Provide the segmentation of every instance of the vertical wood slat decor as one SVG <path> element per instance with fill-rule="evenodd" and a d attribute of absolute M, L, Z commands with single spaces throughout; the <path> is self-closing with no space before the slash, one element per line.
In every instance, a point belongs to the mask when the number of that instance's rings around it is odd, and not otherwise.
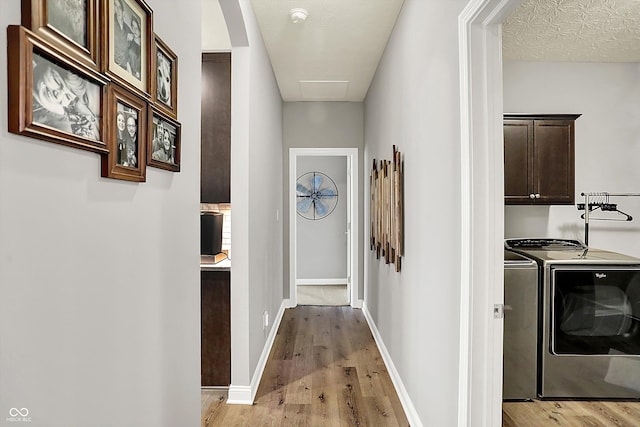
<path fill-rule="evenodd" d="M 370 249 L 375 251 L 378 259 L 382 256 L 387 264 L 391 263 L 395 264 L 396 271 L 400 273 L 403 242 L 403 173 L 404 169 L 401 154 L 394 144 L 393 149 L 393 160 L 380 160 L 379 167 L 377 162 L 374 158 L 370 178 Z"/>

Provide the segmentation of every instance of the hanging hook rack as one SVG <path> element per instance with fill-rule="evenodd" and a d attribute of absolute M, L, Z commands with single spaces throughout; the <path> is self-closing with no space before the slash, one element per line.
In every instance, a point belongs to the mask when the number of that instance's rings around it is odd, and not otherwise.
<path fill-rule="evenodd" d="M 580 193 L 584 198 L 584 203 L 577 205 L 578 210 L 583 210 L 586 212 L 580 217 L 584 219 L 585 246 L 589 244 L 589 227 L 590 213 L 595 210 L 599 209 L 602 211 L 613 212 L 617 212 L 623 215 L 626 218 L 620 219 L 612 219 L 608 218 L 607 220 L 632 221 L 633 217 L 617 209 L 617 204 L 610 202 L 610 197 L 640 197 L 640 193 L 619 193 L 597 192 L 592 192 L 590 193 Z"/>

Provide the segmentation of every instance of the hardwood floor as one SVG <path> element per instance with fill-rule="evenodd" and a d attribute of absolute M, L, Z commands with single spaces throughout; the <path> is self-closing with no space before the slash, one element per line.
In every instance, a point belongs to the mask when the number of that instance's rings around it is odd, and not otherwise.
<path fill-rule="evenodd" d="M 503 402 L 503 427 L 539 427 L 544 426 L 577 427 L 635 427 L 640 426 L 640 402 L 606 401 L 546 401 L 536 400 L 532 402 Z"/>
<path fill-rule="evenodd" d="M 225 392 L 202 390 L 202 427 L 215 426 L 382 426 L 409 426 L 407 419 L 362 311 L 348 307 L 299 306 L 285 311 L 253 405 L 227 405 Z"/>

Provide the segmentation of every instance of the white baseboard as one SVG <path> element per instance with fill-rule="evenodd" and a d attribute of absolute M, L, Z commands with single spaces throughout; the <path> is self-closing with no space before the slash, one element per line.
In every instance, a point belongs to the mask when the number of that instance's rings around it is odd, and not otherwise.
<path fill-rule="evenodd" d="M 254 401 L 266 364 L 285 310 L 286 308 L 290 308 L 290 300 L 284 299 L 277 313 L 266 341 L 251 382 L 250 386 L 239 386 L 231 384 L 229 387 L 227 404 L 237 404 L 252 405 Z"/>
<path fill-rule="evenodd" d="M 339 285 L 346 286 L 348 282 L 348 278 L 340 278 L 324 279 L 321 278 L 317 279 L 296 279 L 296 286 L 312 286 L 333 285 Z"/>
<path fill-rule="evenodd" d="M 410 425 L 413 427 L 424 427 L 412 402 L 394 365 L 390 355 L 387 350 L 375 323 L 372 318 L 367 308 L 366 304 L 362 304 L 363 313 L 371 330 L 372 334 L 380 352 L 395 389 L 397 393 Z M 362 299 L 358 301 L 362 303 Z"/>
<path fill-rule="evenodd" d="M 353 301 L 351 305 L 352 308 L 361 309 L 363 308 L 363 300 L 361 299 L 357 299 Z"/>

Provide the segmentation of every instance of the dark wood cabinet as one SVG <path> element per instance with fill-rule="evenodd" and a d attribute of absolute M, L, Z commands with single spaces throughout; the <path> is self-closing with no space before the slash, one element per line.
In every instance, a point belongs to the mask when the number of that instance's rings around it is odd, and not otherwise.
<path fill-rule="evenodd" d="M 230 203 L 231 145 L 231 54 L 227 52 L 221 53 L 202 53 L 201 130 L 201 203 Z"/>
<path fill-rule="evenodd" d="M 581 115 L 577 114 L 546 114 L 532 115 L 504 114 L 504 182 L 505 204 L 539 204 L 543 205 L 560 204 L 573 204 L 575 196 L 575 120 Z"/>
<path fill-rule="evenodd" d="M 231 380 L 231 343 L 230 320 L 230 271 L 201 271 L 201 386 L 220 386 L 229 387 Z"/>

